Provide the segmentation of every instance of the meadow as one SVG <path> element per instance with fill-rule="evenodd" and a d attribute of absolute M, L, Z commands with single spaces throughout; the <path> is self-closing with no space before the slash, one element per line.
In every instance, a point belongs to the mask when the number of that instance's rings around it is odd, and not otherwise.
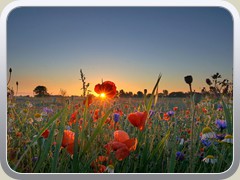
<path fill-rule="evenodd" d="M 57 98 L 49 97 L 14 97 L 8 99 L 7 130 L 7 160 L 10 167 L 17 172 L 26 173 L 220 173 L 229 169 L 233 159 L 233 108 L 232 97 L 220 93 L 218 97 L 209 94 L 196 98 L 195 93 L 191 92 L 187 98 L 178 98 L 158 97 L 157 90 L 160 79 L 159 77 L 150 97 L 136 98 L 125 98 L 117 97 L 108 85 L 104 90 L 102 83 L 94 90 L 98 93 L 106 92 L 98 97 L 93 97 L 89 95 L 79 98 L 61 97 Z M 192 84 L 186 81 L 188 85 Z"/>

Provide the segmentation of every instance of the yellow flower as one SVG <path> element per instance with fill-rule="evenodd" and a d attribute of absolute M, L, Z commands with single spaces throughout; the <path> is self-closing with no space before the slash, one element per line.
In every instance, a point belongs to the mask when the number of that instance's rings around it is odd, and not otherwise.
<path fill-rule="evenodd" d="M 37 112 L 34 116 L 36 121 L 38 121 L 38 122 L 42 121 L 42 115 L 38 113 Z"/>
<path fill-rule="evenodd" d="M 214 133 L 211 128 L 207 127 L 205 127 L 204 129 L 203 127 L 202 134 L 201 140 L 202 138 L 202 140 L 207 139 L 217 138 L 216 137 L 215 131 Z"/>
<path fill-rule="evenodd" d="M 212 155 L 209 155 L 205 157 L 202 161 L 206 163 L 210 163 L 213 164 L 217 163 L 217 159 Z"/>
<path fill-rule="evenodd" d="M 110 164 L 111 165 L 108 165 L 105 171 L 106 172 L 110 173 L 114 173 L 114 166 Z"/>
<path fill-rule="evenodd" d="M 228 143 L 233 144 L 233 136 L 231 135 L 226 135 L 224 139 L 221 141 L 224 142 Z"/>

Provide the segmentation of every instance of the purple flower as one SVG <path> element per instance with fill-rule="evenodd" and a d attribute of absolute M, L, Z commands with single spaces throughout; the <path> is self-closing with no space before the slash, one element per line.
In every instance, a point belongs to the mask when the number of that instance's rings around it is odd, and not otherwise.
<path fill-rule="evenodd" d="M 32 162 L 36 162 L 38 159 L 38 157 L 36 156 L 32 158 Z"/>
<path fill-rule="evenodd" d="M 219 140 L 223 140 L 225 138 L 225 134 L 216 134 L 216 138 Z"/>
<path fill-rule="evenodd" d="M 114 119 L 114 121 L 116 124 L 119 120 L 120 115 L 118 113 L 114 113 L 114 118 L 113 116 Z"/>
<path fill-rule="evenodd" d="M 169 117 L 170 115 L 170 117 L 174 115 L 174 111 L 168 111 L 167 113 Z"/>
<path fill-rule="evenodd" d="M 215 121 L 215 124 L 218 126 L 216 127 L 222 130 L 226 128 L 227 127 L 227 123 L 226 120 L 221 120 L 219 119 Z"/>
<path fill-rule="evenodd" d="M 222 111 L 223 110 L 223 106 L 220 104 L 218 104 L 217 107 L 217 111 Z"/>
<path fill-rule="evenodd" d="M 209 147 L 211 145 L 211 141 L 210 141 L 207 139 L 203 140 L 201 140 L 202 144 L 207 147 Z"/>
<path fill-rule="evenodd" d="M 44 107 L 43 110 L 43 112 L 47 113 L 45 114 L 49 114 L 53 113 L 53 110 L 47 107 Z"/>
<path fill-rule="evenodd" d="M 176 159 L 181 161 L 184 160 L 184 154 L 181 152 L 179 150 L 176 154 Z"/>
<path fill-rule="evenodd" d="M 149 112 L 149 116 L 150 118 L 156 113 L 152 110 L 150 110 Z"/>

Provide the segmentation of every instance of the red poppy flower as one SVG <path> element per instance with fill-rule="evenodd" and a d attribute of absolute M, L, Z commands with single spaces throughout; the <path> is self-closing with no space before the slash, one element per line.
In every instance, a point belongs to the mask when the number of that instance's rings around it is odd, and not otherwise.
<path fill-rule="evenodd" d="M 137 140 L 136 138 L 129 139 L 129 138 L 128 134 L 124 131 L 120 130 L 118 130 L 114 132 L 114 141 L 109 142 L 109 143 L 104 146 L 106 149 L 108 154 L 113 151 L 115 151 L 115 158 L 120 161 L 121 161 L 127 157 L 128 157 L 131 151 L 135 151 L 137 146 L 138 141 Z"/>
<path fill-rule="evenodd" d="M 173 107 L 173 110 L 176 111 L 178 110 L 178 107 Z"/>
<path fill-rule="evenodd" d="M 94 90 L 97 94 L 105 94 L 105 96 L 109 98 L 113 98 L 116 94 L 117 93 L 115 84 L 113 82 L 109 81 L 106 81 L 101 84 L 97 84 L 95 87 Z"/>
<path fill-rule="evenodd" d="M 129 135 L 124 131 L 122 130 L 118 130 L 114 132 L 114 140 L 119 142 L 123 142 L 129 139 Z"/>
<path fill-rule="evenodd" d="M 120 161 L 124 160 L 125 158 L 129 156 L 130 153 L 128 148 L 126 146 L 118 149 L 117 148 L 117 152 L 116 150 L 115 155 L 116 159 L 118 159 Z"/>
<path fill-rule="evenodd" d="M 48 138 L 50 132 L 47 128 L 42 134 L 41 136 L 46 139 L 47 138 Z"/>
<path fill-rule="evenodd" d="M 70 127 L 71 125 L 76 123 L 76 118 L 78 111 L 75 111 L 71 116 L 69 122 Z"/>
<path fill-rule="evenodd" d="M 141 131 L 144 129 L 146 120 L 147 118 L 147 111 L 143 112 L 139 112 L 131 113 L 128 115 L 128 119 L 133 126 L 134 124 L 134 126 L 139 128 L 140 132 Z"/>
<path fill-rule="evenodd" d="M 169 117 L 168 113 L 164 113 L 163 118 L 165 121 L 169 121 L 170 119 L 170 115 Z"/>
<path fill-rule="evenodd" d="M 62 141 L 62 146 L 65 147 L 69 145 L 69 144 L 73 144 L 74 143 L 74 139 L 75 133 L 69 130 L 64 130 Z"/>
<path fill-rule="evenodd" d="M 87 106 L 88 108 L 91 103 L 92 105 L 93 99 L 93 95 L 89 94 L 83 102 L 83 105 L 86 105 L 86 101 L 88 103 Z"/>
<path fill-rule="evenodd" d="M 207 109 L 206 108 L 202 108 L 202 111 L 203 113 L 207 113 Z"/>

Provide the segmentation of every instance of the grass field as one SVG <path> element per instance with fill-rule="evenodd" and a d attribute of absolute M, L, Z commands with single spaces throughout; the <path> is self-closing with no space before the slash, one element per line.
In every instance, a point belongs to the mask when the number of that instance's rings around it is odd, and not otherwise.
<path fill-rule="evenodd" d="M 193 103 L 191 97 L 183 98 L 159 98 L 155 100 L 153 96 L 149 98 L 121 98 L 109 99 L 93 98 L 91 104 L 85 103 L 83 98 L 53 98 L 49 97 L 41 98 L 32 97 L 26 98 L 16 97 L 8 103 L 7 144 L 7 157 L 10 167 L 17 172 L 26 173 L 106 173 L 110 172 L 119 173 L 219 173 L 225 171 L 231 166 L 233 157 L 232 130 L 232 103 L 230 99 L 226 98 L 217 99 L 209 97 L 203 97 L 199 103 Z"/>

